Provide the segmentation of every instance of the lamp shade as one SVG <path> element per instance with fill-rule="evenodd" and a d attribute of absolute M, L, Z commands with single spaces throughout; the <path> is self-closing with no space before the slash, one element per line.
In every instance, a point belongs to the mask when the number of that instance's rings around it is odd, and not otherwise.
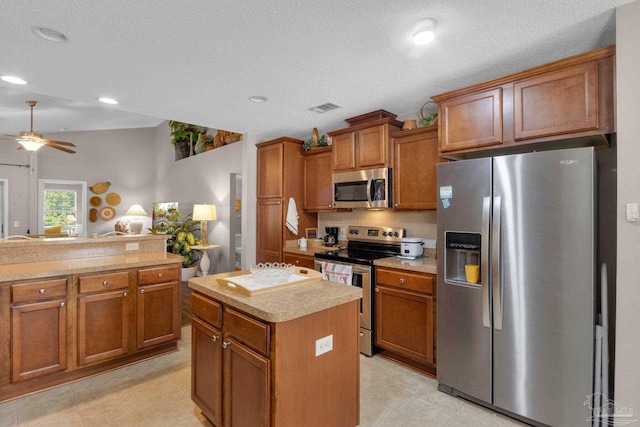
<path fill-rule="evenodd" d="M 209 221 L 217 219 L 216 207 L 215 205 L 199 204 L 195 204 L 193 211 L 193 220 L 198 221 Z"/>
<path fill-rule="evenodd" d="M 134 204 L 126 211 L 124 215 L 131 216 L 148 216 L 148 215 L 144 209 L 138 204 Z"/>

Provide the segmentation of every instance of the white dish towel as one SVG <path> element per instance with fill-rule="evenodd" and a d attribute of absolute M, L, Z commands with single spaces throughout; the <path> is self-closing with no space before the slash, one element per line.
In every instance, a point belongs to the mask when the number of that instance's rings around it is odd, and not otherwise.
<path fill-rule="evenodd" d="M 291 197 L 288 203 L 288 207 L 286 217 L 286 226 L 293 234 L 298 235 L 298 214 L 295 201 L 293 197 Z"/>
<path fill-rule="evenodd" d="M 352 286 L 353 270 L 351 265 L 339 264 L 322 261 L 322 279 Z"/>

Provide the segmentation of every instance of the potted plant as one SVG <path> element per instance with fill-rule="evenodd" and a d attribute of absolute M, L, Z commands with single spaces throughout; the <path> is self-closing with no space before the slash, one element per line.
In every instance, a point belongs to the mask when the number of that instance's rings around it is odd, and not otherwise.
<path fill-rule="evenodd" d="M 167 251 L 176 254 L 183 256 L 182 269 L 182 282 L 196 275 L 197 269 L 196 260 L 190 247 L 200 245 L 200 240 L 195 237 L 193 232 L 199 230 L 199 223 L 193 220 L 191 213 L 183 217 L 178 210 L 171 210 L 167 215 L 170 224 L 165 229 L 166 233 L 171 235 L 167 242 Z"/>
<path fill-rule="evenodd" d="M 203 127 L 173 120 L 168 123 L 171 130 L 172 144 L 175 147 L 180 151 L 183 159 L 192 155 L 196 143 L 200 137 L 206 133 L 207 129 Z"/>

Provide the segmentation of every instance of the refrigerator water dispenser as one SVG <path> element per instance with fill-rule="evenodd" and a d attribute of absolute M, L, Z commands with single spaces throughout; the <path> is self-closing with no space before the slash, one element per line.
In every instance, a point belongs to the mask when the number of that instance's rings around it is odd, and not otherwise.
<path fill-rule="evenodd" d="M 470 283 L 467 279 L 465 269 L 465 265 L 480 265 L 481 233 L 459 232 L 453 232 L 447 231 L 445 234 L 445 251 L 444 255 L 445 273 L 445 282 L 452 284 L 475 286 L 479 286 L 479 283 Z"/>

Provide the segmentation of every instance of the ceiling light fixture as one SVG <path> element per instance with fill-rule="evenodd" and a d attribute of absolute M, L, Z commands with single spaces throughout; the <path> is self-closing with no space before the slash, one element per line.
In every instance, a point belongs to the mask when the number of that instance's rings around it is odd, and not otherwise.
<path fill-rule="evenodd" d="M 102 97 L 98 98 L 99 101 L 104 103 L 107 104 L 115 105 L 118 104 L 118 101 L 110 98 L 105 97 Z"/>
<path fill-rule="evenodd" d="M 63 34 L 57 31 L 44 27 L 35 26 L 31 28 L 34 33 L 40 37 L 46 40 L 58 43 L 63 43 L 68 41 L 67 37 Z"/>
<path fill-rule="evenodd" d="M 45 145 L 43 141 L 43 138 L 41 134 L 34 132 L 20 132 L 20 138 L 15 140 L 24 147 L 27 151 L 35 152 L 40 148 Z"/>
<path fill-rule="evenodd" d="M 268 101 L 269 100 L 265 97 L 261 96 L 251 96 L 248 98 L 251 102 L 256 103 L 263 103 Z"/>
<path fill-rule="evenodd" d="M 0 77 L 2 80 L 9 83 L 22 85 L 27 84 L 27 81 L 15 76 L 10 76 L 6 75 Z"/>
<path fill-rule="evenodd" d="M 437 18 L 431 17 L 427 17 L 415 22 L 412 26 L 412 32 L 411 32 L 414 44 L 417 45 L 425 45 L 431 43 L 435 38 L 435 33 L 434 31 L 437 26 L 439 22 Z"/>

